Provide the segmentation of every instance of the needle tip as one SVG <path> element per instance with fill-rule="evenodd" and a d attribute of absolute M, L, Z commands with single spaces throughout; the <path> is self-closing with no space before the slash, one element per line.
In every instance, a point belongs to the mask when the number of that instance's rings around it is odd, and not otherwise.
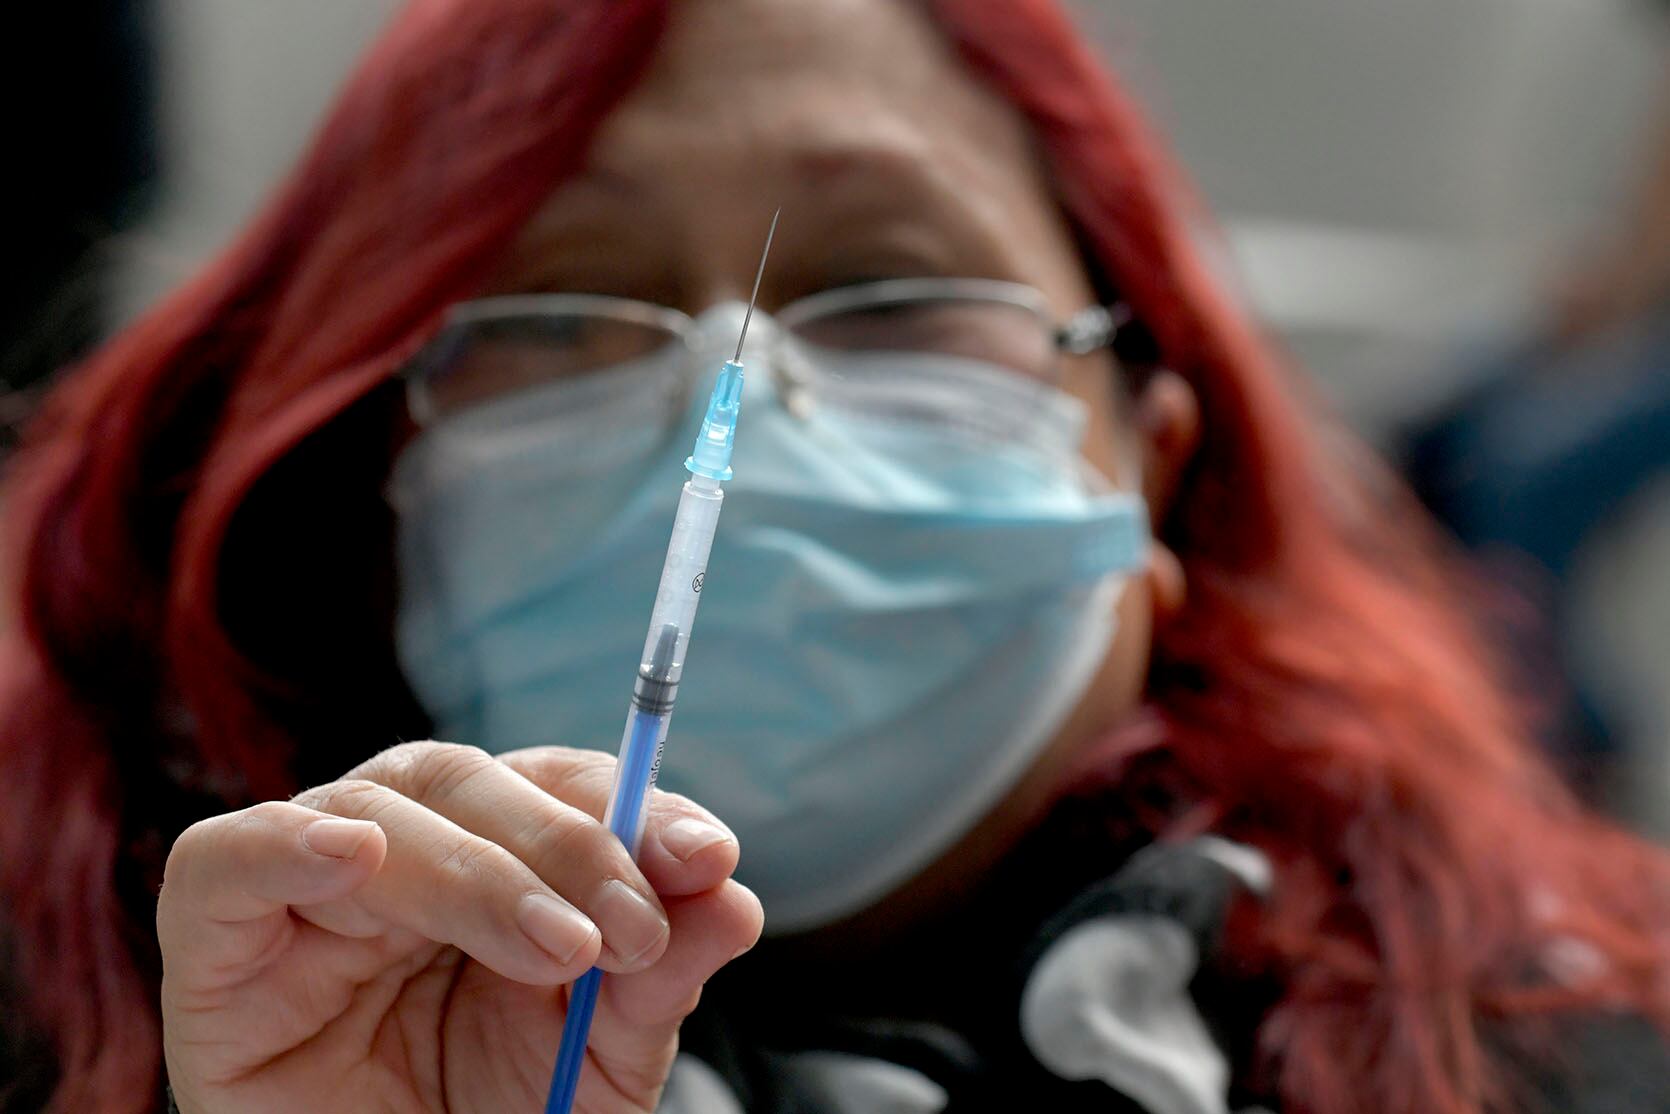
<path fill-rule="evenodd" d="M 770 248 L 781 212 L 781 207 L 778 207 L 772 218 L 758 267 L 755 280 L 739 338 L 733 362 L 740 363 L 744 343 L 754 309 Z"/>

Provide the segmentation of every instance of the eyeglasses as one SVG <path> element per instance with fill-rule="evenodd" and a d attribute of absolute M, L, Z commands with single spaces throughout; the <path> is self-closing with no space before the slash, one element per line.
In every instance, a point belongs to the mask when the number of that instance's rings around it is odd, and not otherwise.
<path fill-rule="evenodd" d="M 910 278 L 833 289 L 794 301 L 771 315 L 778 328 L 763 341 L 779 399 L 793 413 L 805 415 L 821 404 L 849 407 L 905 398 L 928 376 L 942 387 L 947 379 L 1006 371 L 1012 388 L 1041 397 L 1060 385 L 1064 355 L 1086 354 L 1109 346 L 1129 316 L 1124 307 L 1091 306 L 1058 324 L 1039 290 L 997 280 Z M 631 365 L 640 371 L 630 378 L 630 390 L 660 392 L 667 401 L 666 414 L 677 418 L 689 398 L 699 336 L 695 319 L 677 310 L 631 299 L 585 294 L 497 296 L 456 305 L 441 330 L 405 369 L 410 411 L 419 424 L 432 424 L 486 405 L 507 424 L 516 424 L 520 399 L 541 398 L 529 411 L 549 415 L 552 400 L 575 410 L 595 405 L 615 393 L 598 373 Z"/>

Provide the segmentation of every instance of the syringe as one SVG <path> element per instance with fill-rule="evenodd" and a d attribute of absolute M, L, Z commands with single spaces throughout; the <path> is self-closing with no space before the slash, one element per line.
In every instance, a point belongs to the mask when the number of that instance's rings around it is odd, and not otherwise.
<path fill-rule="evenodd" d="M 612 794 L 603 820 L 636 860 L 645 826 L 647 799 L 657 775 L 723 498 L 722 483 L 733 477 L 730 465 L 743 385 L 742 350 L 780 210 L 772 218 L 734 357 L 720 369 L 694 448 L 685 465 L 692 476 L 684 483 L 631 699 Z M 591 1022 L 600 990 L 602 970 L 594 967 L 573 984 L 545 1114 L 569 1114 L 577 1091 Z"/>

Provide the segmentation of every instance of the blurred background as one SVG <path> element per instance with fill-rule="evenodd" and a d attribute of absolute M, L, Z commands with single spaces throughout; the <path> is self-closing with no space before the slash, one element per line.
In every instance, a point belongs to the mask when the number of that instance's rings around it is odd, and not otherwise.
<path fill-rule="evenodd" d="M 1490 580 L 1509 585 L 1550 621 L 1548 636 L 1523 639 L 1527 670 L 1564 675 L 1571 690 L 1549 725 L 1548 743 L 1587 792 L 1637 828 L 1670 839 L 1670 2 L 1636 0 L 1076 0 L 1074 12 L 1163 126 L 1221 221 L 1200 234 L 1342 419 L 1389 455 L 1478 557 Z M 65 0 L 26 8 L 17 104 L 32 103 L 15 165 L 45 168 L 21 183 L 25 217 L 0 295 L 0 429 L 10 434 L 51 372 L 182 280 L 246 218 L 296 154 L 346 70 L 398 0 Z"/>

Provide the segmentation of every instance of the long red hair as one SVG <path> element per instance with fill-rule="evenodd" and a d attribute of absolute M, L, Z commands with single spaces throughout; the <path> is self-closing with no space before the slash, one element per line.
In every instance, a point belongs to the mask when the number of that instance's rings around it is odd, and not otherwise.
<path fill-rule="evenodd" d="M 422 726 L 390 648 L 389 513 L 380 498 L 399 407 L 389 377 L 453 301 L 468 296 L 533 209 L 581 162 L 592 132 L 649 61 L 665 21 L 665 0 L 414 0 L 368 54 L 299 167 L 247 232 L 198 277 L 98 352 L 49 401 L 7 492 L 17 609 L 0 702 L 0 912 L 31 1030 L 48 1040 L 59 1065 L 53 1109 L 116 1114 L 154 1106 L 160 1063 L 151 900 L 166 842 L 196 814 L 285 795 Z M 1278 865 L 1278 885 L 1262 912 L 1235 925 L 1231 949 L 1283 987 L 1260 1031 L 1256 1072 L 1290 1112 L 1476 1114 L 1510 1101 L 1475 1026 L 1570 1007 L 1618 1006 L 1663 1016 L 1665 863 L 1653 851 L 1582 814 L 1529 750 L 1515 710 L 1487 671 L 1455 586 L 1417 513 L 1354 475 L 1195 252 L 1188 195 L 1130 101 L 1098 65 L 1050 0 L 935 0 L 929 7 L 969 65 L 1028 116 L 1094 270 L 1136 311 L 1164 363 L 1189 379 L 1203 403 L 1204 445 L 1162 534 L 1183 557 L 1191 591 L 1184 615 L 1158 635 L 1149 695 L 1163 778 L 1197 807 L 1176 823 L 1209 827 L 1264 848 Z M 1560 947 L 1588 964 L 1551 964 Z"/>

